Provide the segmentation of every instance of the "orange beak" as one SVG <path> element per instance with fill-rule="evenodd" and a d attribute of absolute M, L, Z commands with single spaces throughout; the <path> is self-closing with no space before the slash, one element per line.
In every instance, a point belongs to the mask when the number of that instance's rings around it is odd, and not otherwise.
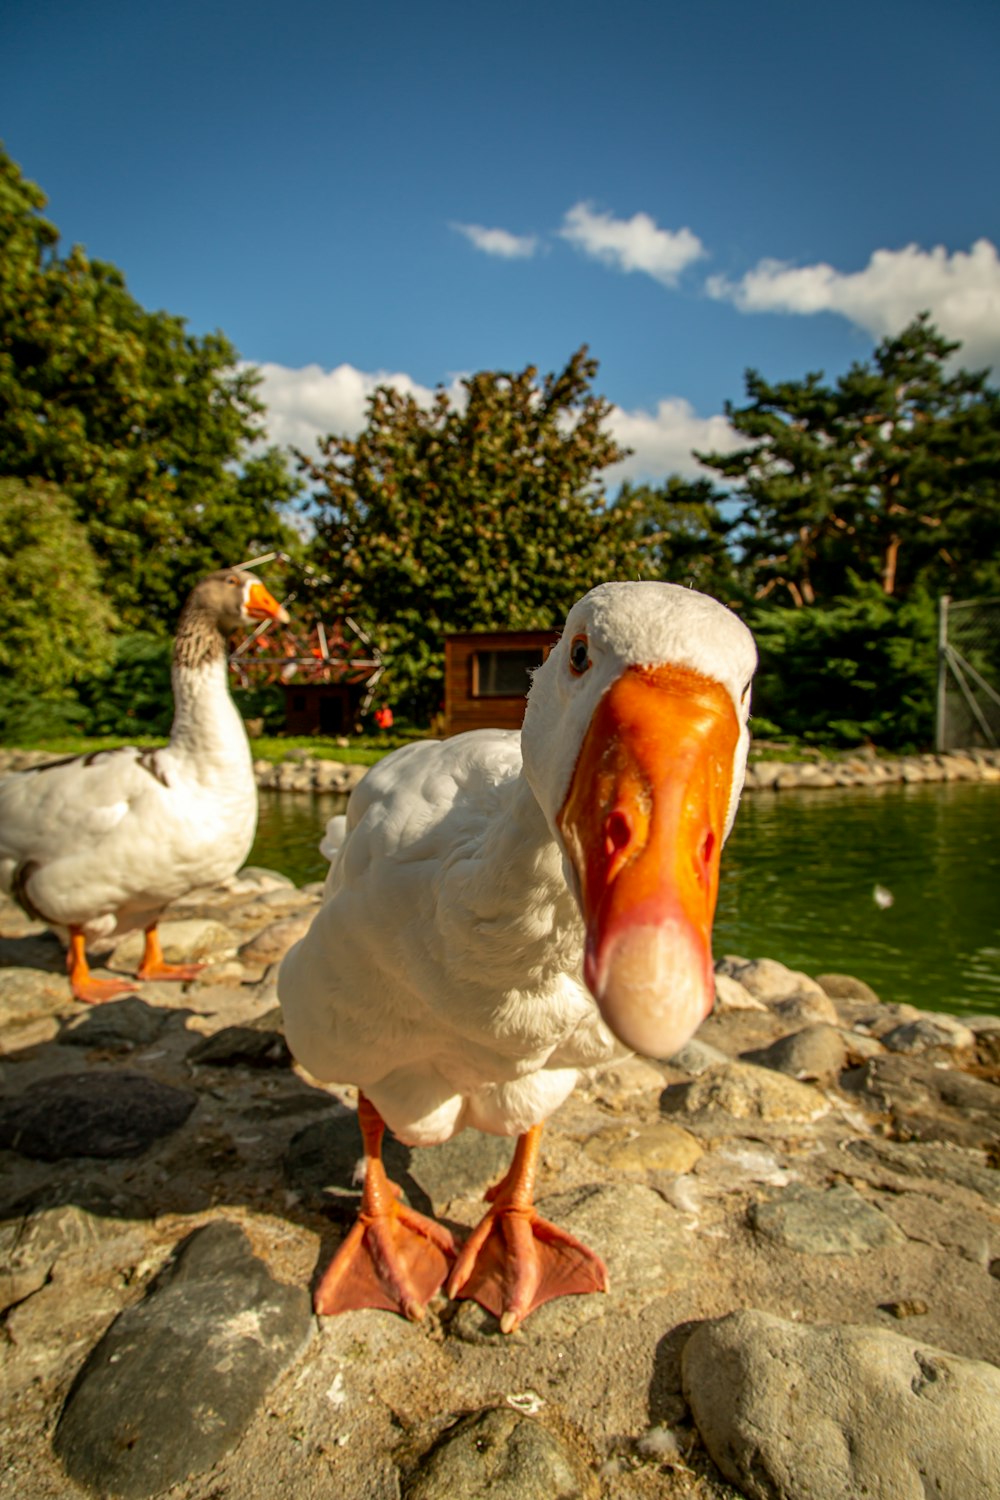
<path fill-rule="evenodd" d="M 283 624 L 290 622 L 287 611 L 260 582 L 253 582 L 250 588 L 246 604 L 246 613 L 256 619 L 271 619 Z"/>
<path fill-rule="evenodd" d="M 607 1025 L 626 1046 L 648 1056 L 669 1057 L 682 1047 L 714 1005 L 711 931 L 717 896 L 720 854 L 730 796 L 733 761 L 741 729 L 730 697 L 722 685 L 689 669 L 628 667 L 600 700 L 584 740 L 567 796 L 557 820 L 576 878 L 586 933 L 584 977 Z"/>

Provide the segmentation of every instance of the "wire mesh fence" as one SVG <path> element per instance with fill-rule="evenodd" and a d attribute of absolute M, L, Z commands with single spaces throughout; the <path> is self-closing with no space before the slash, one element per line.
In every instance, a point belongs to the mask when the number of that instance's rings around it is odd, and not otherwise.
<path fill-rule="evenodd" d="M 939 640 L 939 663 L 936 742 L 939 751 L 967 748 L 997 748 L 1000 744 L 1000 598 L 956 602 L 945 595 L 940 601 Z"/>

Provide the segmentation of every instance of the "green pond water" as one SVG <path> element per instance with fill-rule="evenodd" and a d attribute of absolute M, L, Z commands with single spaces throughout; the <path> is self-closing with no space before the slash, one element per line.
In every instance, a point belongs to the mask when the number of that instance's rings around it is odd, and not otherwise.
<path fill-rule="evenodd" d="M 772 958 L 812 974 L 839 972 L 863 977 L 886 1001 L 907 1002 L 930 1010 L 1000 1012 L 1000 785 L 954 784 L 747 795 L 724 853 L 714 940 L 715 953 Z M 264 792 L 252 862 L 284 871 L 299 884 L 324 877 L 327 865 L 316 847 L 327 819 L 346 805 L 340 797 Z M 892 894 L 892 905 L 880 906 L 873 896 L 876 884 Z"/>

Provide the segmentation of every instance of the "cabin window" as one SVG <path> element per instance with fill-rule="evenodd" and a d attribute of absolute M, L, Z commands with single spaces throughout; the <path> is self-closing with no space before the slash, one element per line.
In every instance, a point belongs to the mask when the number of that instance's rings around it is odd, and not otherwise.
<path fill-rule="evenodd" d="M 543 648 L 539 648 L 478 651 L 473 657 L 472 692 L 474 697 L 524 697 L 530 685 L 529 673 L 541 665 L 543 660 Z"/>

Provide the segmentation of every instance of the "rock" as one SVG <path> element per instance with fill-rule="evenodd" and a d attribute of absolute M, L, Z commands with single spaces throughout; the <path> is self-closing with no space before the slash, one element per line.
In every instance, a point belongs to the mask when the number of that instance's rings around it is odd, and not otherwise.
<path fill-rule="evenodd" d="M 836 1026 L 840 1020 L 835 1004 L 818 988 L 815 992 L 799 993 L 774 1002 L 769 1007 L 773 1014 L 789 1024 L 823 1025 Z"/>
<path fill-rule="evenodd" d="M 892 1052 L 921 1054 L 932 1053 L 945 1054 L 957 1051 L 973 1052 L 975 1045 L 976 1037 L 971 1029 L 950 1016 L 927 1015 L 919 1019 L 893 1028 L 882 1034 L 880 1039 L 883 1046 Z"/>
<path fill-rule="evenodd" d="M 236 951 L 236 938 L 229 928 L 217 920 L 191 917 L 161 922 L 158 929 L 164 959 L 171 963 L 194 962 L 205 959 L 231 956 Z M 109 968 L 118 972 L 134 973 L 140 964 L 144 945 L 144 935 L 140 930 L 126 934 L 117 942 L 107 964 Z"/>
<path fill-rule="evenodd" d="M 669 1086 L 661 1097 L 661 1106 L 666 1112 L 709 1117 L 720 1111 L 737 1119 L 803 1121 L 813 1121 L 829 1111 L 830 1105 L 817 1090 L 810 1086 L 748 1063 L 728 1062 L 707 1069 L 691 1083 Z"/>
<path fill-rule="evenodd" d="M 770 1007 L 777 1002 L 796 997 L 814 995 L 823 996 L 823 992 L 819 985 L 807 975 L 799 971 L 792 970 L 775 960 L 765 958 L 749 961 L 732 976 L 754 996 Z"/>
<path fill-rule="evenodd" d="M 664 1076 L 659 1067 L 643 1058 L 632 1056 L 614 1061 L 590 1076 L 582 1075 L 576 1091 L 581 1096 L 600 1100 L 614 1109 L 625 1109 L 644 1096 L 658 1095 L 663 1086 Z"/>
<path fill-rule="evenodd" d="M 974 1035 L 977 1062 L 985 1067 L 1000 1067 L 1000 1018 L 988 1016 L 969 1018 L 968 1024 Z"/>
<path fill-rule="evenodd" d="M 703 1149 L 694 1136 L 680 1126 L 661 1120 L 632 1131 L 603 1131 L 587 1140 L 584 1147 L 587 1156 L 606 1169 L 627 1177 L 641 1177 L 650 1172 L 686 1173 L 703 1154 Z"/>
<path fill-rule="evenodd" d="M 438 1147 L 407 1148 L 386 1132 L 382 1155 L 390 1178 L 402 1187 L 408 1200 L 422 1212 L 441 1212 L 453 1198 L 478 1198 L 506 1172 L 512 1155 L 513 1141 L 467 1129 Z M 284 1159 L 285 1176 L 292 1187 L 322 1194 L 328 1204 L 338 1204 L 351 1218 L 356 1211 L 363 1183 L 356 1173 L 362 1161 L 362 1146 L 355 1113 L 331 1103 L 331 1117 L 310 1124 L 293 1136 Z"/>
<path fill-rule="evenodd" d="M 236 1025 L 224 1027 L 199 1041 L 187 1052 L 186 1059 L 189 1063 L 202 1066 L 246 1066 L 258 1068 L 291 1068 L 292 1058 L 284 1038 L 280 1008 L 275 1008 L 248 1025 Z"/>
<path fill-rule="evenodd" d="M 977 1194 L 996 1207 L 1000 1207 L 1000 1172 L 987 1165 L 986 1152 L 963 1149 L 942 1141 L 892 1141 L 876 1136 L 851 1139 L 844 1148 L 850 1157 L 862 1162 L 875 1163 L 902 1179 L 909 1179 L 908 1187 L 935 1183 L 954 1184 Z"/>
<path fill-rule="evenodd" d="M 61 1043 L 109 1050 L 126 1049 L 150 1044 L 160 1036 L 167 1022 L 167 1014 L 135 996 L 91 1007 L 68 1022 L 59 1037 Z"/>
<path fill-rule="evenodd" d="M 208 964 L 189 982 L 193 991 L 217 988 L 221 986 L 231 988 L 241 986 L 246 972 L 243 965 L 235 957 Z"/>
<path fill-rule="evenodd" d="M 0 1105 L 0 1143 L 30 1158 L 49 1161 L 88 1156 L 107 1158 L 136 1156 L 183 1124 L 198 1100 L 195 1093 L 173 1087 L 137 1073 L 91 1072 L 61 1075 L 39 1081 L 29 1091 Z"/>
<path fill-rule="evenodd" d="M 65 975 L 28 968 L 0 969 L 0 1015 L 3 1019 L 3 1032 L 0 1038 L 0 1054 L 10 1054 L 38 1043 L 52 1040 L 59 1032 L 59 1018 L 75 1008 Z"/>
<path fill-rule="evenodd" d="M 854 999 L 876 1004 L 880 1004 L 878 995 L 865 981 L 848 975 L 834 973 L 816 976 L 816 982 L 831 999 Z"/>
<path fill-rule="evenodd" d="M 929 1308 L 927 1302 L 920 1298 L 915 1299 L 900 1299 L 880 1304 L 880 1310 L 884 1311 L 899 1320 L 905 1319 L 910 1317 L 927 1315 Z"/>
<path fill-rule="evenodd" d="M 851 1090 L 865 1107 L 889 1117 L 894 1134 L 902 1140 L 949 1141 L 966 1148 L 995 1149 L 1000 1133 L 1000 1091 L 996 1086 L 952 1068 L 945 1068 L 904 1055 L 887 1054 L 843 1075 L 842 1086 Z"/>
<path fill-rule="evenodd" d="M 750 1309 L 700 1326 L 688 1341 L 681 1356 L 684 1388 L 702 1440 L 721 1473 L 750 1500 L 923 1500 L 964 1500 L 993 1494 L 1000 1467 L 1000 1371 L 993 1365 L 960 1357 L 879 1329 L 851 1326 L 803 1326 Z"/>
<path fill-rule="evenodd" d="M 669 1065 L 695 1076 L 699 1075 L 714 1065 L 729 1062 L 728 1055 L 717 1048 L 694 1037 L 669 1060 Z"/>
<path fill-rule="evenodd" d="M 758 1201 L 751 1206 L 750 1217 L 753 1228 L 765 1237 L 792 1249 L 812 1254 L 853 1254 L 888 1245 L 905 1243 L 906 1237 L 889 1218 L 849 1186 L 840 1185 L 821 1191 L 799 1184 L 791 1184 L 771 1200 Z"/>
<path fill-rule="evenodd" d="M 102 1183 L 85 1180 L 54 1194 L 41 1206 L 28 1201 L 7 1210 L 10 1215 L 0 1227 L 0 1312 L 26 1299 L 48 1283 L 56 1266 L 61 1270 L 67 1259 L 75 1259 L 85 1266 L 88 1275 L 116 1269 L 124 1257 L 141 1255 L 146 1240 L 145 1205 L 125 1192 L 112 1192 Z"/>
<path fill-rule="evenodd" d="M 722 972 L 717 972 L 715 976 L 715 1009 L 719 1012 L 734 1010 L 756 1010 L 763 1011 L 767 1008 L 763 1002 L 749 991 L 740 981 Z"/>
<path fill-rule="evenodd" d="M 832 1084 L 846 1065 L 847 1049 L 840 1031 L 835 1027 L 821 1024 L 811 1026 L 779 1039 L 766 1048 L 741 1053 L 742 1060 L 779 1071 L 799 1080 L 818 1081 L 825 1084 Z"/>
<path fill-rule="evenodd" d="M 99 1493 L 141 1500 L 213 1465 L 237 1443 L 273 1382 L 304 1345 L 313 1326 L 307 1292 L 274 1281 L 237 1226 L 219 1220 L 191 1234 L 142 1301 L 119 1315 L 90 1355 L 68 1396 L 55 1434 L 54 1447 L 71 1478 Z"/>
<path fill-rule="evenodd" d="M 538 1421 L 510 1409 L 496 1407 L 467 1415 L 444 1433 L 404 1489 L 405 1500 L 523 1500 L 598 1500 L 598 1483 L 578 1454 Z"/>
<path fill-rule="evenodd" d="M 282 918 L 271 923 L 240 947 L 237 955 L 242 964 L 254 967 L 263 966 L 280 960 L 292 945 L 305 935 L 311 924 L 314 915 L 311 909 L 308 913 Z"/>
<path fill-rule="evenodd" d="M 265 867 L 249 865 L 240 869 L 230 882 L 231 889 L 243 892 L 252 890 L 263 892 L 272 890 L 294 888 L 295 882 L 281 872 Z"/>

